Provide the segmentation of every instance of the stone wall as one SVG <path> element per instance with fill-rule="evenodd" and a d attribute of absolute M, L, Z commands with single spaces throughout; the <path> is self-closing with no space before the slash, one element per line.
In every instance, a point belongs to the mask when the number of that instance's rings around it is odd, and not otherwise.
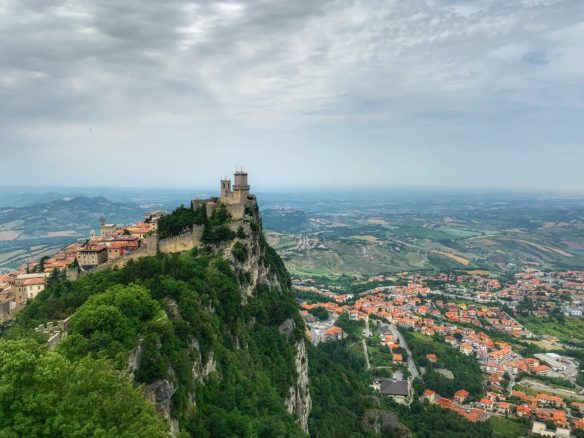
<path fill-rule="evenodd" d="M 192 231 L 181 235 L 159 240 L 158 245 L 158 251 L 165 254 L 179 252 L 188 251 L 196 247 L 200 247 L 202 244 L 202 239 L 204 230 L 204 226 L 197 226 L 195 225 Z"/>
<path fill-rule="evenodd" d="M 69 280 L 73 281 L 90 273 L 97 272 L 111 268 L 122 268 L 131 260 L 136 260 L 144 257 L 153 256 L 159 253 L 167 254 L 188 251 L 201 246 L 204 232 L 204 225 L 195 225 L 192 231 L 176 236 L 165 239 L 159 239 L 158 235 L 155 233 L 145 237 L 143 245 L 138 249 L 130 254 L 126 254 L 116 259 L 110 260 L 103 264 L 91 270 L 79 272 L 77 275 L 75 272 L 68 272 L 67 276 Z M 245 213 L 245 204 L 232 204 L 225 206 L 235 221 L 230 223 L 229 227 L 235 232 L 242 223 L 241 220 Z M 193 200 L 193 208 L 198 207 L 201 203 L 205 203 L 208 210 L 210 205 L 217 206 L 213 202 L 209 202 L 197 200 Z"/>
<path fill-rule="evenodd" d="M 234 220 L 239 220 L 243 218 L 245 214 L 245 204 L 243 203 L 237 203 L 235 204 L 227 204 L 226 207 L 227 212 L 229 213 Z"/>

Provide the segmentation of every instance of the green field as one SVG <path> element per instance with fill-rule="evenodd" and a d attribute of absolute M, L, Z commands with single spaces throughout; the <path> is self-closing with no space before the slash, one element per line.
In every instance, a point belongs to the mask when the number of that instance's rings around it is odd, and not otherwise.
<path fill-rule="evenodd" d="M 462 196 L 439 197 L 422 195 L 407 197 L 398 196 L 393 202 L 372 201 L 365 197 L 351 198 L 349 202 L 306 202 L 288 202 L 285 208 L 266 209 L 264 213 L 266 227 L 276 232 L 278 242 L 273 242 L 289 269 L 298 275 L 310 276 L 311 272 L 354 275 L 372 275 L 407 271 L 428 272 L 450 272 L 460 270 L 483 270 L 495 273 L 505 273 L 530 267 L 545 270 L 584 270 L 584 201 L 574 203 L 570 200 L 518 198 L 511 195 L 499 195 L 488 200 Z M 317 248 L 296 245 L 300 237 L 320 243 Z"/>
<path fill-rule="evenodd" d="M 520 422 L 501 417 L 494 417 L 489 420 L 493 428 L 493 438 L 515 438 L 519 437 L 528 436 L 529 428 L 528 424 Z"/>
<path fill-rule="evenodd" d="M 561 342 L 571 343 L 584 344 L 584 319 L 566 317 L 564 321 L 562 322 L 549 318 L 540 318 L 533 316 L 518 318 L 520 322 L 535 334 L 540 336 L 547 335 L 557 337 Z"/>

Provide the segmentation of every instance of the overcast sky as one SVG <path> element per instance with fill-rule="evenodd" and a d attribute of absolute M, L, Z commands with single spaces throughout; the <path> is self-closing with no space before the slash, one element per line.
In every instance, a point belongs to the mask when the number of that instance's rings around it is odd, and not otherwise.
<path fill-rule="evenodd" d="M 250 172 L 250 182 L 259 188 L 352 186 L 359 187 L 429 186 L 535 188 L 584 191 L 584 0 L 373 0 L 363 1 L 273 0 L 217 1 L 149 0 L 0 0 L 0 184 L 163 186 L 209 186 L 241 164 Z"/>

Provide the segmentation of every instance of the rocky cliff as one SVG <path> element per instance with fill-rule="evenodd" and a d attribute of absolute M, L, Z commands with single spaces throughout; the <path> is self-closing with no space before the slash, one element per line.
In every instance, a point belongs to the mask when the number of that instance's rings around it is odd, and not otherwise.
<path fill-rule="evenodd" d="M 290 413 L 294 414 L 297 419 L 299 424 L 304 432 L 308 433 L 308 420 L 312 406 L 312 402 L 310 394 L 310 389 L 308 375 L 308 357 L 307 357 L 305 341 L 301 339 L 296 346 L 297 351 L 295 359 L 295 364 L 298 377 L 294 385 L 290 386 L 289 394 L 286 400 L 286 405 Z"/>
<path fill-rule="evenodd" d="M 244 217 L 240 220 L 230 222 L 229 227 L 234 237 L 221 242 L 206 243 L 202 250 L 204 254 L 227 261 L 234 272 L 238 288 L 241 308 L 244 313 L 247 306 L 254 306 L 258 294 L 269 294 L 272 301 L 291 296 L 289 276 L 282 262 L 273 249 L 268 246 L 263 235 L 261 218 L 257 206 L 254 201 L 247 206 Z M 279 325 L 278 330 L 292 348 L 293 356 L 289 379 L 290 384 L 281 401 L 303 432 L 308 433 L 308 419 L 312 406 L 308 376 L 308 360 L 303 333 L 303 323 L 296 310 L 295 314 Z M 206 386 L 210 376 L 220 381 L 223 377 L 213 348 L 203 352 L 196 337 L 190 337 L 188 343 L 189 356 L 192 362 L 188 412 L 197 412 L 197 392 Z M 178 417 L 184 416 L 185 411 L 175 412 L 172 400 L 180 384 L 177 380 L 175 370 L 170 366 L 167 377 L 154 381 L 145 387 L 146 396 L 155 403 L 157 408 L 169 422 L 172 434 L 176 435 L 182 429 Z M 250 343 L 245 333 L 237 333 L 232 327 L 230 335 L 235 350 L 239 350 L 242 355 L 249 354 Z M 180 306 L 173 300 L 167 300 L 167 313 L 174 322 L 181 319 Z M 131 369 L 140 369 L 141 350 L 139 347 L 130 359 Z M 214 314 L 223 303 L 206 307 L 209 313 Z M 248 326 L 252 328 L 261 321 L 254 317 L 248 321 Z"/>

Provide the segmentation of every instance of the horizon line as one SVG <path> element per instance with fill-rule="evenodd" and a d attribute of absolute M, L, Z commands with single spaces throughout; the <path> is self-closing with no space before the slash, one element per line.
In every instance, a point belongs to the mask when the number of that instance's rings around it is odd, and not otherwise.
<path fill-rule="evenodd" d="M 463 187 L 455 185 L 386 185 L 382 186 L 376 185 L 283 185 L 271 186 L 271 188 L 264 184 L 249 184 L 253 187 L 257 187 L 256 193 L 273 193 L 292 192 L 296 191 L 300 193 L 311 190 L 328 191 L 332 193 L 343 192 L 356 192 L 371 191 L 376 192 L 415 191 L 425 190 L 432 191 L 467 192 L 491 192 L 561 194 L 584 194 L 584 188 L 567 187 L 563 188 L 555 187 L 534 187 L 489 185 L 467 185 Z M 204 185 L 198 186 L 194 185 L 89 185 L 43 184 L 0 184 L 0 189 L 36 189 L 49 190 L 53 189 L 98 190 L 147 190 L 170 191 L 181 191 L 194 190 L 198 191 L 217 190 L 216 185 Z"/>

